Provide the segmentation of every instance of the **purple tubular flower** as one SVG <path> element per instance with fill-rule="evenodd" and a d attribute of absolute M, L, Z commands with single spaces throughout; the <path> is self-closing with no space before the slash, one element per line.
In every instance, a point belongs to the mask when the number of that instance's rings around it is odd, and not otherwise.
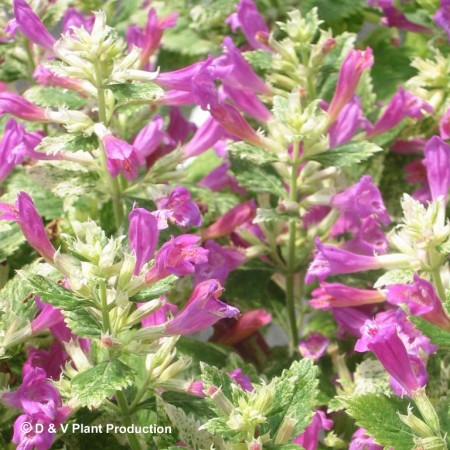
<path fill-rule="evenodd" d="M 64 317 L 61 311 L 49 304 L 45 303 L 41 301 L 40 297 L 35 296 L 36 306 L 40 309 L 40 313 L 36 317 L 31 323 L 32 333 L 33 335 L 37 335 L 43 331 L 51 328 L 60 324 L 60 323 L 64 323 Z"/>
<path fill-rule="evenodd" d="M 241 368 L 238 368 L 233 371 L 229 373 L 230 378 L 232 378 L 243 390 L 251 392 L 254 390 L 253 384 L 248 376 L 244 374 Z"/>
<path fill-rule="evenodd" d="M 38 107 L 19 95 L 8 91 L 2 91 L 0 94 L 0 116 L 8 113 L 26 121 L 47 122 L 49 121 L 46 116 L 46 111 L 42 108 Z"/>
<path fill-rule="evenodd" d="M 450 146 L 445 143 L 439 136 L 434 136 L 426 143 L 424 150 L 425 159 L 424 160 L 424 164 L 426 168 L 428 183 L 430 188 L 432 199 L 435 200 L 440 196 L 444 196 L 444 203 L 446 203 L 449 189 L 450 189 L 450 174 L 448 169 L 450 165 Z"/>
<path fill-rule="evenodd" d="M 183 148 L 183 152 L 187 157 L 196 156 L 202 153 L 210 148 L 227 134 L 223 127 L 213 118 L 209 117 L 197 130 L 192 138 Z"/>
<path fill-rule="evenodd" d="M 328 419 L 324 412 L 319 410 L 315 410 L 315 413 L 312 419 L 312 421 L 307 427 L 303 433 L 294 438 L 293 443 L 301 445 L 305 450 L 317 450 L 321 430 L 330 430 L 333 425 L 333 421 L 330 419 Z"/>
<path fill-rule="evenodd" d="M 447 140 L 450 139 L 450 108 L 446 110 L 446 111 L 439 121 L 439 125 L 440 135 L 443 140 Z"/>
<path fill-rule="evenodd" d="M 301 354 L 303 358 L 309 358 L 316 362 L 319 359 L 324 355 L 326 351 L 330 341 L 325 336 L 318 332 L 311 332 L 305 340 L 299 342 L 298 347 Z"/>
<path fill-rule="evenodd" d="M 44 86 L 58 86 L 67 89 L 77 91 L 81 96 L 86 96 L 80 80 L 61 76 L 57 75 L 48 69 L 42 66 L 38 66 L 33 73 L 33 77 L 35 78 L 38 83 Z"/>
<path fill-rule="evenodd" d="M 364 71 L 370 68 L 374 63 L 372 49 L 368 47 L 365 51 L 357 50 L 350 50 L 341 67 L 338 78 L 336 89 L 328 110 L 329 120 L 330 124 L 334 122 L 343 108 L 350 100 L 354 94 L 359 81 Z"/>
<path fill-rule="evenodd" d="M 254 1 L 252 0 L 241 0 L 237 7 L 237 12 L 232 14 L 226 21 L 226 23 L 230 24 L 234 33 L 239 26 L 251 46 L 255 49 L 267 50 L 271 49 L 257 39 L 260 34 L 269 35 L 269 29 L 263 18 L 259 12 Z"/>
<path fill-rule="evenodd" d="M 212 191 L 216 192 L 228 187 L 229 189 L 242 195 L 245 195 L 246 191 L 238 185 L 237 181 L 233 176 L 228 173 L 230 166 L 230 162 L 224 162 L 214 169 L 211 172 L 198 182 L 198 185 L 209 188 Z"/>
<path fill-rule="evenodd" d="M 155 251 L 158 241 L 159 233 L 157 219 L 148 211 L 142 208 L 134 208 L 129 215 L 129 244 L 136 257 L 136 262 L 134 270 L 134 275 L 138 275 L 142 269 L 143 265 L 150 261 Z"/>
<path fill-rule="evenodd" d="M 202 217 L 197 204 L 191 200 L 191 194 L 184 186 L 177 186 L 168 196 L 156 200 L 156 204 L 159 210 L 166 209 L 170 211 L 169 219 L 178 225 L 183 227 L 194 226 L 200 226 L 202 223 Z"/>
<path fill-rule="evenodd" d="M 234 270 L 245 261 L 245 255 L 241 252 L 233 248 L 223 247 L 213 241 L 210 240 L 205 242 L 204 248 L 208 250 L 208 262 L 196 265 L 194 284 L 197 284 L 208 279 L 214 278 L 219 280 L 221 283 L 225 283 L 229 273 Z"/>
<path fill-rule="evenodd" d="M 39 367 L 45 370 L 47 377 L 55 380 L 59 379 L 64 365 L 68 357 L 67 353 L 63 349 L 62 345 L 58 342 L 54 342 L 48 351 L 42 349 L 38 349 L 32 346 L 27 348 L 27 359 L 22 368 L 22 376 L 24 377 L 29 373 Z"/>
<path fill-rule="evenodd" d="M 382 8 L 384 16 L 381 20 L 381 23 L 389 27 L 393 27 L 417 33 L 430 33 L 431 30 L 419 24 L 409 21 L 407 18 L 400 10 L 393 6 L 387 6 Z"/>
<path fill-rule="evenodd" d="M 366 137 L 372 138 L 393 128 L 401 122 L 406 117 L 418 119 L 422 119 L 426 112 L 430 113 L 434 110 L 426 101 L 405 90 L 401 86 L 392 98 L 381 117 L 375 124 Z"/>
<path fill-rule="evenodd" d="M 62 28 L 63 32 L 68 32 L 72 28 L 83 28 L 90 33 L 93 27 L 95 19 L 94 15 L 90 15 L 89 17 L 86 17 L 79 11 L 75 8 L 71 7 L 65 11 L 62 21 Z"/>
<path fill-rule="evenodd" d="M 247 222 L 251 222 L 256 215 L 256 205 L 254 200 L 249 200 L 234 207 L 218 219 L 210 226 L 202 231 L 202 237 L 204 240 L 213 239 L 230 234 L 232 232 L 238 227 Z"/>
<path fill-rule="evenodd" d="M 370 304 L 382 303 L 387 299 L 380 291 L 376 290 L 359 289 L 338 283 L 330 283 L 322 282 L 318 288 L 312 291 L 313 299 L 309 302 L 314 309 L 326 309 L 358 306 Z"/>
<path fill-rule="evenodd" d="M 156 254 L 155 263 L 145 275 L 146 283 L 149 284 L 161 279 L 171 274 L 179 276 L 189 275 L 195 273 L 195 265 L 207 262 L 207 250 L 197 246 L 200 241 L 200 237 L 193 235 L 186 234 L 173 238 L 172 236 L 170 241 L 165 243 Z"/>
<path fill-rule="evenodd" d="M 413 369 L 413 364 L 405 346 L 399 336 L 397 325 L 393 324 L 381 327 L 375 320 L 367 320 L 361 330 L 362 335 L 355 345 L 355 350 L 359 352 L 372 351 L 376 356 L 389 374 L 398 382 L 410 397 L 421 385 Z"/>
<path fill-rule="evenodd" d="M 8 176 L 15 166 L 21 163 L 26 156 L 35 157 L 39 158 L 40 154 L 35 152 L 34 149 L 42 139 L 41 135 L 37 133 L 30 133 L 26 132 L 24 126 L 18 123 L 14 119 L 10 119 L 5 123 L 4 133 L 0 143 L 0 181 L 2 181 Z"/>
<path fill-rule="evenodd" d="M 254 93 L 246 90 L 243 90 L 232 87 L 229 85 L 223 85 L 223 92 L 245 113 L 251 117 L 261 122 L 267 122 L 271 116 L 270 112 Z"/>
<path fill-rule="evenodd" d="M 381 194 L 378 188 L 374 185 L 371 176 L 365 175 L 355 184 L 344 191 L 333 196 L 331 200 L 331 205 L 345 212 L 360 218 L 375 217 L 384 225 L 390 224 L 390 219 L 383 202 Z"/>
<path fill-rule="evenodd" d="M 224 303 L 218 299 L 221 294 L 223 289 L 219 281 L 212 279 L 203 282 L 196 286 L 184 309 L 173 319 L 167 325 L 165 331 L 165 335 L 180 335 L 196 333 L 212 325 L 222 318 L 232 318 L 240 314 L 238 309 Z"/>
<path fill-rule="evenodd" d="M 330 146 L 332 148 L 348 142 L 352 139 L 358 128 L 362 127 L 366 122 L 363 116 L 363 113 L 359 99 L 355 94 L 350 101 L 345 105 L 337 117 L 335 123 L 329 128 Z"/>
<path fill-rule="evenodd" d="M 444 30 L 447 34 L 449 40 L 450 42 L 450 0 L 441 0 L 439 8 L 434 16 L 434 20 L 436 24 Z"/>
<path fill-rule="evenodd" d="M 163 130 L 164 122 L 163 118 L 157 114 L 149 123 L 142 128 L 134 139 L 133 146 L 140 165 L 144 165 L 147 157 L 155 152 L 166 137 L 166 135 Z"/>
<path fill-rule="evenodd" d="M 220 79 L 226 85 L 239 89 L 247 90 L 251 92 L 264 94 L 270 92 L 269 86 L 256 74 L 251 66 L 242 55 L 238 48 L 237 49 L 230 37 L 225 37 L 223 44 L 223 55 L 215 59 L 212 71 L 213 76 Z"/>
<path fill-rule="evenodd" d="M 161 308 L 145 317 L 141 322 L 143 327 L 150 327 L 160 325 L 166 322 L 168 314 L 174 315 L 178 313 L 178 307 L 171 303 L 165 301 Z M 146 304 L 144 303 L 138 303 L 139 307 Z"/>
<path fill-rule="evenodd" d="M 205 398 L 206 396 L 203 391 L 204 390 L 204 386 L 203 381 L 199 380 L 192 382 L 186 392 L 191 395 L 202 398 Z"/>
<path fill-rule="evenodd" d="M 190 134 L 195 132 L 197 128 L 195 124 L 187 120 L 186 119 L 179 108 L 175 107 L 172 107 L 169 114 L 170 118 L 169 124 L 167 128 L 167 133 L 172 141 L 174 146 L 186 141 L 186 140 Z"/>
<path fill-rule="evenodd" d="M 28 39 L 34 43 L 45 48 L 50 51 L 52 51 L 55 40 L 46 28 L 38 16 L 33 11 L 25 0 L 14 0 L 13 5 L 15 19 L 20 30 Z"/>
<path fill-rule="evenodd" d="M 437 295 L 432 284 L 415 274 L 413 283 L 409 284 L 403 284 L 391 285 L 387 287 L 387 301 L 392 304 L 397 305 L 406 304 L 409 310 L 410 314 L 421 317 L 441 328 L 450 331 L 450 319 L 445 312 L 441 301 Z"/>
<path fill-rule="evenodd" d="M 138 175 L 139 162 L 138 153 L 134 147 L 125 141 L 115 137 L 111 134 L 105 134 L 102 139 L 102 140 L 107 158 L 107 166 L 108 170 L 113 177 L 117 177 L 120 172 L 121 172 L 127 180 L 131 180 L 137 177 Z"/>
<path fill-rule="evenodd" d="M 316 242 L 317 252 L 313 260 L 308 269 L 305 279 L 306 283 L 311 283 L 316 279 L 322 281 L 330 275 L 353 273 L 368 270 L 373 270 L 381 268 L 381 264 L 376 257 L 355 254 L 332 246 L 322 244 L 317 237 Z"/>
<path fill-rule="evenodd" d="M 422 138 L 413 138 L 409 140 L 399 140 L 395 141 L 391 148 L 392 151 L 399 154 L 407 154 L 422 153 L 426 140 Z"/>
<path fill-rule="evenodd" d="M 349 446 L 349 450 L 383 450 L 383 447 L 375 443 L 375 441 L 373 437 L 367 435 L 365 429 L 359 428 L 353 435 Z"/>
<path fill-rule="evenodd" d="M 0 212 L 4 213 L 0 215 L 0 220 L 12 220 L 18 223 L 28 243 L 51 264 L 53 263 L 53 258 L 56 251 L 50 242 L 46 234 L 43 222 L 30 196 L 24 192 L 20 192 L 15 206 L 7 203 L 0 202 Z"/>
<path fill-rule="evenodd" d="M 364 312 L 361 308 L 344 307 L 342 308 L 334 308 L 332 311 L 333 316 L 338 325 L 338 336 L 342 338 L 346 332 L 351 335 L 359 338 L 361 336 L 360 329 L 369 318 L 368 314 Z"/>

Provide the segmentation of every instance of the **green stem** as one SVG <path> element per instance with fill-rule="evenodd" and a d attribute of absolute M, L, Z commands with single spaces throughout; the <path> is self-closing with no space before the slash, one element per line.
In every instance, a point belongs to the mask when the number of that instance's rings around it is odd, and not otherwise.
<path fill-rule="evenodd" d="M 442 280 L 440 272 L 440 268 L 441 264 L 440 265 L 439 257 L 434 250 L 429 250 L 429 257 L 431 268 L 431 272 L 432 276 L 436 289 L 441 301 L 445 301 L 446 297 L 445 290 Z"/>
<path fill-rule="evenodd" d="M 106 153 L 102 143 L 100 146 L 100 152 L 104 174 L 112 200 L 116 227 L 118 230 L 122 224 L 124 217 L 123 203 L 122 202 L 120 185 L 118 179 L 111 176 L 107 168 L 107 162 Z M 94 64 L 98 98 L 98 105 L 99 119 L 106 127 L 108 124 L 106 109 L 106 102 L 101 69 L 99 64 Z"/>
<path fill-rule="evenodd" d="M 289 232 L 288 249 L 286 269 L 286 301 L 290 322 L 292 342 L 293 348 L 296 348 L 298 339 L 298 333 L 295 303 L 295 294 L 294 290 L 296 239 L 296 225 L 295 221 L 289 221 Z M 299 142 L 295 142 L 293 145 L 292 169 L 289 187 L 290 190 L 289 200 L 296 202 L 297 198 L 298 157 L 299 153 Z"/>
<path fill-rule="evenodd" d="M 130 414 L 128 404 L 125 395 L 123 391 L 116 391 L 115 395 L 119 406 L 121 411 L 122 419 L 123 417 L 123 422 L 126 427 L 132 426 L 133 422 Z M 141 446 L 137 437 L 134 433 L 127 433 L 128 441 L 132 450 L 141 450 Z"/>
<path fill-rule="evenodd" d="M 109 314 L 109 310 L 107 302 L 107 297 L 106 286 L 104 282 L 101 282 L 99 286 L 100 292 L 101 307 L 102 315 L 103 326 L 104 332 L 111 333 L 111 327 Z"/>
<path fill-rule="evenodd" d="M 145 394 L 147 390 L 150 379 L 150 377 L 148 373 L 145 380 L 143 384 L 136 395 L 131 404 L 129 408 L 130 412 L 134 412 L 136 409 L 139 403 Z"/>

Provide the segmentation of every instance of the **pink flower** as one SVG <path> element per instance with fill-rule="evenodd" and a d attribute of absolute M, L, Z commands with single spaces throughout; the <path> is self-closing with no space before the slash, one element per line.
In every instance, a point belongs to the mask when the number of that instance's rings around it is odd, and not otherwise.
<path fill-rule="evenodd" d="M 167 134 L 163 131 L 164 121 L 162 117 L 157 114 L 150 122 L 141 129 L 134 139 L 132 145 L 136 153 L 140 165 L 144 165 L 148 157 L 153 154 L 164 141 L 167 140 Z"/>
<path fill-rule="evenodd" d="M 359 306 L 369 304 L 381 303 L 386 300 L 385 296 L 380 292 L 376 290 L 360 289 L 348 286 L 338 283 L 330 283 L 322 282 L 319 287 L 312 292 L 313 299 L 310 302 L 311 306 L 316 309 L 326 309 Z"/>
<path fill-rule="evenodd" d="M 413 283 L 409 284 L 396 284 L 387 286 L 387 301 L 392 304 L 397 305 L 405 304 L 412 315 L 419 316 L 441 328 L 450 331 L 450 319 L 445 312 L 441 301 L 437 295 L 432 284 L 415 274 Z"/>
<path fill-rule="evenodd" d="M 337 85 L 333 98 L 328 109 L 329 121 L 331 124 L 336 120 L 340 112 L 350 100 L 354 94 L 359 81 L 364 71 L 370 68 L 373 64 L 373 54 L 371 48 L 366 48 L 366 51 L 356 50 L 350 50 L 341 67 L 338 78 Z"/>
<path fill-rule="evenodd" d="M 362 428 L 358 428 L 358 430 L 353 434 L 352 439 L 350 443 L 349 450 L 383 450 L 383 447 L 375 443 L 374 438 L 366 434 L 366 430 Z"/>
<path fill-rule="evenodd" d="M 67 89 L 73 90 L 79 92 L 82 96 L 86 96 L 84 89 L 80 80 L 66 77 L 60 76 L 54 73 L 50 70 L 40 65 L 38 65 L 33 73 L 33 77 L 35 78 L 38 83 L 44 86 L 58 86 Z"/>
<path fill-rule="evenodd" d="M 30 41 L 45 48 L 50 51 L 52 51 L 55 40 L 46 28 L 38 16 L 33 11 L 25 0 L 14 0 L 13 5 L 15 19 L 20 30 Z"/>
<path fill-rule="evenodd" d="M 393 6 L 387 6 L 382 8 L 384 15 L 385 16 L 381 19 L 381 23 L 387 26 L 405 30 L 412 32 L 419 33 L 430 33 L 431 30 L 419 24 L 410 21 L 400 10 Z"/>
<path fill-rule="evenodd" d="M 440 135 L 443 140 L 447 140 L 450 139 L 450 108 L 446 110 L 446 111 L 439 121 L 439 125 Z"/>
<path fill-rule="evenodd" d="M 450 146 L 445 143 L 439 136 L 433 136 L 427 143 L 424 150 L 425 159 L 424 160 L 424 164 L 426 168 L 428 183 L 431 193 L 432 199 L 435 200 L 440 196 L 444 196 L 444 203 L 446 203 L 449 189 L 450 189 L 450 172 L 449 168 L 450 164 Z"/>
<path fill-rule="evenodd" d="M 252 0 L 240 0 L 240 1 L 237 7 L 237 12 L 228 17 L 226 23 L 230 24 L 233 32 L 235 32 L 237 28 L 240 28 L 250 44 L 254 49 L 271 50 L 258 39 L 258 36 L 263 35 L 268 35 L 269 31 L 268 27 L 258 10 L 254 1 Z"/>
<path fill-rule="evenodd" d="M 202 237 L 204 240 L 211 239 L 215 239 L 219 237 L 228 235 L 238 227 L 247 222 L 251 222 L 256 214 L 256 205 L 253 199 L 234 207 L 218 219 L 210 226 L 202 231 Z"/>
<path fill-rule="evenodd" d="M 62 28 L 63 32 L 68 32 L 72 28 L 83 28 L 90 33 L 92 32 L 93 24 L 94 26 L 95 16 L 91 14 L 90 16 L 86 17 L 79 11 L 73 7 L 69 7 L 65 12 L 62 21 Z"/>
<path fill-rule="evenodd" d="M 136 149 L 125 141 L 115 137 L 111 134 L 105 134 L 102 139 L 107 158 L 107 166 L 108 170 L 113 177 L 117 177 L 120 172 L 122 173 L 127 180 L 132 180 L 138 176 L 139 160 Z"/>
<path fill-rule="evenodd" d="M 243 390 L 248 391 L 250 392 L 254 390 L 253 384 L 248 376 L 244 374 L 241 368 L 238 368 L 233 371 L 229 373 L 230 378 L 232 378 Z"/>
<path fill-rule="evenodd" d="M 12 220 L 18 223 L 28 243 L 51 264 L 53 263 L 53 258 L 56 251 L 50 242 L 46 234 L 42 219 L 36 209 L 31 197 L 26 192 L 20 192 L 15 206 L 7 203 L 0 202 L 0 212 L 4 212 L 0 216 L 0 220 Z"/>
<path fill-rule="evenodd" d="M 189 142 L 183 147 L 183 151 L 186 157 L 197 156 L 210 148 L 227 134 L 223 127 L 212 117 L 209 117 L 197 130 Z"/>
<path fill-rule="evenodd" d="M 45 370 L 47 377 L 55 380 L 59 379 L 64 365 L 68 357 L 67 353 L 63 349 L 62 345 L 58 342 L 54 342 L 51 346 L 48 351 L 42 349 L 38 349 L 32 346 L 27 348 L 27 354 L 28 356 L 22 368 L 22 376 L 24 377 L 36 368 L 41 368 Z"/>
<path fill-rule="evenodd" d="M 361 335 L 360 329 L 364 325 L 365 321 L 369 319 L 369 315 L 364 311 L 360 308 L 346 307 L 336 308 L 332 309 L 333 316 L 338 325 L 338 335 L 341 339 L 346 332 L 355 337 L 360 337 Z"/>
<path fill-rule="evenodd" d="M 196 333 L 212 325 L 222 318 L 231 318 L 239 315 L 239 310 L 219 300 L 221 294 L 223 289 L 219 281 L 214 279 L 205 281 L 197 285 L 183 310 L 173 319 L 166 325 L 165 335 L 180 335 Z"/>
<path fill-rule="evenodd" d="M 198 236 L 186 234 L 173 238 L 172 236 L 170 241 L 165 243 L 156 254 L 155 263 L 145 275 L 146 283 L 149 284 L 172 274 L 179 276 L 189 275 L 195 273 L 195 265 L 207 262 L 207 250 L 197 246 L 200 240 Z"/>
<path fill-rule="evenodd" d="M 160 325 L 164 323 L 168 320 L 168 315 L 174 315 L 178 313 L 178 307 L 175 305 L 164 300 L 164 304 L 156 311 L 150 314 L 144 318 L 141 322 L 143 327 L 150 327 Z M 146 304 L 144 303 L 138 303 L 137 305 L 140 307 Z"/>
<path fill-rule="evenodd" d="M 46 111 L 42 108 L 38 107 L 19 95 L 8 91 L 2 91 L 0 94 L 0 116 L 4 114 L 10 114 L 27 121 L 45 122 L 49 121 L 46 115 Z"/>
<path fill-rule="evenodd" d="M 311 422 L 308 426 L 303 433 L 296 437 L 293 441 L 293 443 L 298 444 L 306 450 L 317 450 L 321 430 L 330 430 L 333 425 L 333 421 L 326 416 L 325 413 L 319 410 L 315 410 L 314 415 Z"/>
<path fill-rule="evenodd" d="M 318 332 L 311 332 L 305 340 L 299 342 L 298 346 L 300 353 L 303 358 L 309 358 L 315 361 L 319 359 L 324 355 L 326 351 L 330 341 L 325 336 Z"/>
<path fill-rule="evenodd" d="M 450 0 L 441 0 L 439 8 L 434 16 L 434 20 L 436 24 L 444 30 L 447 34 L 449 40 L 450 42 Z"/>
<path fill-rule="evenodd" d="M 138 275 L 140 272 L 144 264 L 150 261 L 155 251 L 158 241 L 159 233 L 157 219 L 148 211 L 142 208 L 134 208 L 129 215 L 129 244 L 136 257 L 136 262 L 134 271 L 134 275 Z"/>
<path fill-rule="evenodd" d="M 184 186 L 177 186 L 168 196 L 156 200 L 157 209 L 163 210 L 164 209 L 169 211 L 168 218 L 177 225 L 184 227 L 193 226 L 199 227 L 202 223 L 202 217 L 197 204 L 191 200 L 191 194 Z"/>

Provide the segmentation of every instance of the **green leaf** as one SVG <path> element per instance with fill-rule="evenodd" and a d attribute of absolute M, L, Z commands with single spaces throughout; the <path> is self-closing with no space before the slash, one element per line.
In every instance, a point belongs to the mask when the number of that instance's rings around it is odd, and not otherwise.
<path fill-rule="evenodd" d="M 374 153 L 382 151 L 382 148 L 372 143 L 365 141 L 353 141 L 328 150 L 326 152 L 311 156 L 310 159 L 314 160 L 326 166 L 346 167 L 355 165 L 370 158 Z"/>
<path fill-rule="evenodd" d="M 339 22 L 355 13 L 355 12 L 364 8 L 366 3 L 364 0 L 338 0 L 340 1 L 332 0 L 303 0 L 300 4 L 300 8 L 303 14 L 305 14 L 310 11 L 313 7 L 317 7 L 320 19 L 330 23 Z"/>
<path fill-rule="evenodd" d="M 57 136 L 48 136 L 43 139 L 37 147 L 36 151 L 40 151 L 46 154 L 54 155 L 59 152 L 64 151 L 76 152 L 77 151 L 92 151 L 98 148 L 98 138 L 94 135 L 85 137 L 81 134 L 65 134 Z"/>
<path fill-rule="evenodd" d="M 177 343 L 177 347 L 178 351 L 191 357 L 195 363 L 205 362 L 205 363 L 216 366 L 223 366 L 230 353 L 231 348 L 208 342 L 204 342 L 184 336 L 182 336 Z"/>
<path fill-rule="evenodd" d="M 117 359 L 109 361 L 105 361 L 90 369 L 84 371 L 75 376 L 72 380 L 71 386 L 74 397 L 80 402 L 82 406 L 97 407 L 101 405 L 105 399 L 112 397 L 116 391 L 122 390 L 133 383 L 134 379 L 134 371 L 128 366 Z"/>
<path fill-rule="evenodd" d="M 86 99 L 81 97 L 76 93 L 72 91 L 58 87 L 53 87 L 33 86 L 24 92 L 23 96 L 31 102 L 39 106 L 46 108 L 46 107 L 55 109 L 65 107 L 69 109 L 79 109 L 86 105 L 87 101 Z"/>
<path fill-rule="evenodd" d="M 174 275 L 169 275 L 169 276 L 156 282 L 156 283 L 145 288 L 130 298 L 130 301 L 135 302 L 146 302 L 158 298 L 165 293 L 171 289 L 178 277 Z"/>
<path fill-rule="evenodd" d="M 279 220 L 286 221 L 294 220 L 294 221 L 298 220 L 299 214 L 294 212 L 292 213 L 281 213 L 276 210 L 277 209 L 258 208 L 256 216 L 252 222 L 256 224 L 259 223 L 270 222 Z"/>
<path fill-rule="evenodd" d="M 74 311 L 87 306 L 92 306 L 91 302 L 76 295 L 72 292 L 56 283 L 51 281 L 40 275 L 27 275 L 26 273 L 22 272 L 26 280 L 31 284 L 34 293 L 40 296 L 44 302 L 48 303 L 64 311 Z"/>
<path fill-rule="evenodd" d="M 108 85 L 108 87 L 113 93 L 116 99 L 120 104 L 139 103 L 147 103 L 156 101 L 164 95 L 164 90 L 156 84 L 148 82 L 149 83 L 135 84 L 125 83 Z"/>
<path fill-rule="evenodd" d="M 2 221 L 0 223 L 0 258 L 5 259 L 11 255 L 13 255 L 26 240 L 19 226 L 15 223 L 10 223 Z"/>
<path fill-rule="evenodd" d="M 256 165 L 264 164 L 268 164 L 273 162 L 278 161 L 278 158 L 273 154 L 265 150 L 252 145 L 241 141 L 241 142 L 234 143 L 227 146 L 227 150 L 237 159 L 243 160 L 247 161 Z"/>
<path fill-rule="evenodd" d="M 200 365 L 201 373 L 201 377 L 204 384 L 206 388 L 210 386 L 220 387 L 225 395 L 230 401 L 232 398 L 232 391 L 231 389 L 232 381 L 229 375 L 223 371 L 214 366 L 209 365 L 201 361 Z"/>
<path fill-rule="evenodd" d="M 84 309 L 70 310 L 63 311 L 65 322 L 70 329 L 73 333 L 80 337 L 87 338 L 100 338 L 102 330 L 98 320 L 91 315 L 88 310 Z"/>
<path fill-rule="evenodd" d="M 269 71 L 272 67 L 272 61 L 273 57 L 272 53 L 264 50 L 255 50 L 253 51 L 247 51 L 242 53 L 246 60 L 251 64 L 254 69 L 258 70 Z"/>
<path fill-rule="evenodd" d="M 411 432 L 410 428 L 399 419 L 398 412 L 406 415 L 410 403 L 410 399 L 401 399 L 395 396 L 389 397 L 385 395 L 366 394 L 343 399 L 347 409 L 347 413 L 355 419 L 358 426 L 365 428 L 368 435 L 373 436 L 378 444 L 389 447 L 393 447 L 396 450 L 411 450 L 414 446 L 414 436 Z"/>
<path fill-rule="evenodd" d="M 419 317 L 410 316 L 409 318 L 420 331 L 431 339 L 432 342 L 442 348 L 450 348 L 450 332 L 446 331 L 427 321 Z"/>
<path fill-rule="evenodd" d="M 230 153 L 231 169 L 240 185 L 255 193 L 270 193 L 283 198 L 287 196 L 286 190 L 280 177 L 274 168 L 269 164 L 262 164 L 256 165 L 247 159 L 241 157 L 239 153 Z"/>
<path fill-rule="evenodd" d="M 379 289 L 383 287 L 395 284 L 408 284 L 413 282 L 414 271 L 411 269 L 394 269 L 396 270 L 391 270 L 382 275 L 376 282 L 374 285 L 374 288 Z"/>

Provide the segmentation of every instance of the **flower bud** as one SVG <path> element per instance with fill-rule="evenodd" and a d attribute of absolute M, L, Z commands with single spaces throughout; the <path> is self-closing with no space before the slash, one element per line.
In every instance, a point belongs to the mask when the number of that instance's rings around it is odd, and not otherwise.
<path fill-rule="evenodd" d="M 285 416 L 282 423 L 279 428 L 275 438 L 275 444 L 284 444 L 289 443 L 293 432 L 294 432 L 295 427 L 298 422 L 299 421 L 291 417 Z"/>
<path fill-rule="evenodd" d="M 218 388 L 214 386 L 210 386 L 207 390 L 206 394 L 225 415 L 229 416 L 232 412 L 234 408 L 233 405 L 223 392 L 221 388 Z"/>

